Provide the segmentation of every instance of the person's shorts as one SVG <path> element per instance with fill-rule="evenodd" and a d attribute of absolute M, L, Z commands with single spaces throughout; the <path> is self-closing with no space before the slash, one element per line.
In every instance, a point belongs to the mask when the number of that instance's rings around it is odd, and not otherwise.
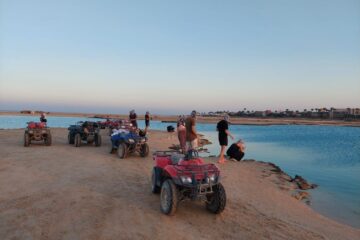
<path fill-rule="evenodd" d="M 223 136 L 224 135 L 219 135 L 219 142 L 220 146 L 227 146 L 228 144 L 228 139 L 227 135 Z"/>
<path fill-rule="evenodd" d="M 187 150 L 196 149 L 198 148 L 198 140 L 197 138 L 191 141 L 186 141 L 186 148 Z"/>

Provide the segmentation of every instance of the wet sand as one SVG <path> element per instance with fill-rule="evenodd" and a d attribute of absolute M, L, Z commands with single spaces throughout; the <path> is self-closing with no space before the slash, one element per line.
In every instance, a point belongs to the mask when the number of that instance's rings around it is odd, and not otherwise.
<path fill-rule="evenodd" d="M 103 146 L 97 147 L 84 145 L 77 149 L 67 144 L 67 129 L 52 129 L 53 145 L 48 147 L 38 144 L 34 144 L 27 148 L 23 147 L 23 130 L 0 130 L 0 239 L 145 239 L 321 239 L 360 239 L 360 230 L 338 223 L 315 212 L 303 202 L 292 197 L 294 190 L 293 185 L 285 181 L 272 171 L 271 165 L 255 161 L 229 162 L 221 166 L 222 182 L 227 192 L 227 205 L 225 211 L 219 215 L 210 214 L 201 203 L 188 201 L 180 204 L 175 216 L 170 217 L 160 213 L 159 196 L 152 194 L 150 188 L 150 176 L 153 163 L 152 156 L 145 158 L 134 155 L 122 160 L 110 154 L 110 139 L 103 130 Z M 150 131 L 149 142 L 151 151 L 166 149 L 177 142 L 176 135 L 158 131 Z M 210 158 L 206 160 L 214 163 L 216 159 Z"/>

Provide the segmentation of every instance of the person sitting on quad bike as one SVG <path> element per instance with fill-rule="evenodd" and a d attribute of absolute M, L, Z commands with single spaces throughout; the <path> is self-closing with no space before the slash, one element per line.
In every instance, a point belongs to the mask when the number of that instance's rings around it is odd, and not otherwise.
<path fill-rule="evenodd" d="M 82 143 L 83 142 L 87 144 L 92 144 L 94 143 L 97 147 L 101 146 L 101 138 L 100 129 L 98 123 L 89 121 L 84 121 L 86 122 L 79 122 L 75 125 L 70 125 L 68 134 L 68 143 L 70 144 L 74 144 L 75 147 L 80 147 Z"/>
<path fill-rule="evenodd" d="M 88 122 L 84 122 L 82 126 L 83 130 L 85 134 L 89 134 L 89 127 Z"/>
<path fill-rule="evenodd" d="M 46 118 L 45 113 L 41 113 L 40 120 L 40 122 L 45 123 L 47 123 L 47 119 Z"/>

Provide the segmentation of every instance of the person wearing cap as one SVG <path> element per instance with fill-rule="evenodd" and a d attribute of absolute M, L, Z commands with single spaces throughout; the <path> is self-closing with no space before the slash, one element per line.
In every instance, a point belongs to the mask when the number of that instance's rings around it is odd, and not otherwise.
<path fill-rule="evenodd" d="M 196 112 L 195 110 L 191 112 L 190 116 L 186 118 L 185 122 L 186 134 L 186 149 L 187 151 L 191 150 L 195 150 L 198 146 L 198 138 L 196 128 Z"/>
<path fill-rule="evenodd" d="M 228 129 L 228 125 L 229 117 L 228 115 L 225 115 L 222 120 L 217 123 L 218 138 L 220 146 L 220 153 L 218 163 L 225 163 L 225 156 L 224 158 L 225 151 L 226 146 L 227 148 L 228 142 L 228 136 L 230 136 L 233 140 L 234 138 Z"/>
<path fill-rule="evenodd" d="M 129 119 L 133 127 L 138 128 L 137 121 L 137 113 L 136 115 L 135 110 L 131 110 L 129 115 Z"/>
<path fill-rule="evenodd" d="M 239 161 L 244 157 L 245 151 L 245 145 L 243 141 L 243 140 L 239 139 L 236 143 L 233 143 L 228 149 L 226 153 L 230 158 L 230 159 L 234 159 L 238 161 Z"/>

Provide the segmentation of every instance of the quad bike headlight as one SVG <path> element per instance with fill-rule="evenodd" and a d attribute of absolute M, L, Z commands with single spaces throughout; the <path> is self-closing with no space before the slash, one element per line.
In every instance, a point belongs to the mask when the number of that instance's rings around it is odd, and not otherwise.
<path fill-rule="evenodd" d="M 187 184 L 191 184 L 192 182 L 192 181 L 191 177 L 187 176 L 182 176 L 180 177 L 182 182 L 182 183 Z"/>
<path fill-rule="evenodd" d="M 213 174 L 209 176 L 207 182 L 215 183 L 216 182 L 216 178 L 215 174 Z"/>
<path fill-rule="evenodd" d="M 31 130 L 30 129 L 29 134 L 33 134 L 33 131 Z"/>
<path fill-rule="evenodd" d="M 127 140 L 130 142 L 128 143 L 132 143 L 136 142 L 132 139 Z"/>

